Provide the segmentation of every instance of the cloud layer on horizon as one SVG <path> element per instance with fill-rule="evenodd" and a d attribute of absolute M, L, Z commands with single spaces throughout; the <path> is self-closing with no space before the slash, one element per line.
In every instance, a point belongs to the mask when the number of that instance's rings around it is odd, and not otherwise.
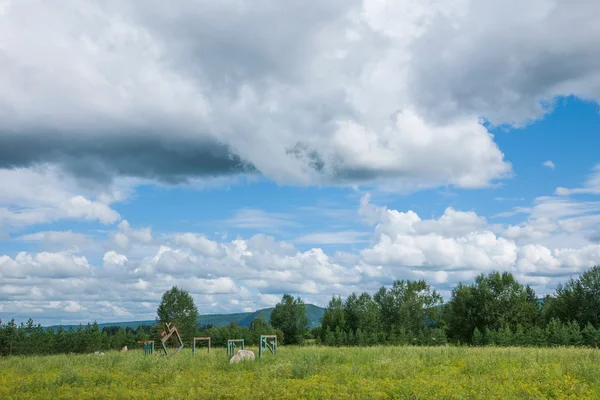
<path fill-rule="evenodd" d="M 364 194 L 355 215 L 373 232 L 363 247 L 355 252 L 328 252 L 318 245 L 333 232 L 318 232 L 298 238 L 300 243 L 314 243 L 314 247 L 301 251 L 293 243 L 262 234 L 232 239 L 213 239 L 196 232 L 155 233 L 150 226 L 136 227 L 123 220 L 103 236 L 91 237 L 71 232 L 40 232 L 21 236 L 15 240 L 48 242 L 61 248 L 52 251 L 20 252 L 13 256 L 0 255 L 0 299 L 3 305 L 0 315 L 29 316 L 49 322 L 55 321 L 119 320 L 152 318 L 161 294 L 173 285 L 183 287 L 193 295 L 201 312 L 208 313 L 253 310 L 274 305 L 286 291 L 301 296 L 309 302 L 324 306 L 332 294 L 347 295 L 353 292 L 372 292 L 396 279 L 424 279 L 448 298 L 450 289 L 459 282 L 471 281 L 478 274 L 498 270 L 511 272 L 522 283 L 531 285 L 540 295 L 552 293 L 557 284 L 600 262 L 600 246 L 597 229 L 600 222 L 600 201 L 584 201 L 570 195 L 538 197 L 530 208 L 513 210 L 526 216 L 518 225 L 493 223 L 471 211 L 462 211 L 449 207 L 437 218 L 424 219 L 412 210 L 400 211 L 371 203 L 370 195 Z M 364 239 L 356 232 L 339 232 L 338 237 L 360 243 Z M 592 190 L 600 170 L 596 169 L 582 187 Z"/>

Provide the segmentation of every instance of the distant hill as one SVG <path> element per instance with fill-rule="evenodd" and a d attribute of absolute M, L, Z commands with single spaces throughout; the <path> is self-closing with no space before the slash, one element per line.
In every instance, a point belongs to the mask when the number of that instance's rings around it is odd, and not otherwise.
<path fill-rule="evenodd" d="M 200 325 L 205 326 L 211 324 L 217 327 L 229 325 L 231 322 L 235 322 L 241 326 L 249 327 L 251 322 L 258 316 L 262 316 L 266 321 L 270 320 L 271 313 L 274 308 L 267 308 L 253 312 L 232 314 L 224 314 L 204 315 L 200 316 L 198 321 Z M 320 325 L 320 320 L 325 310 L 326 309 L 310 304 L 305 305 L 310 328 Z"/>
<path fill-rule="evenodd" d="M 228 314 L 215 314 L 201 315 L 197 321 L 202 327 L 211 324 L 217 327 L 226 326 L 233 322 L 241 326 L 249 327 L 252 320 L 261 315 L 266 321 L 270 321 L 270 315 L 274 308 L 267 308 L 252 312 Z M 320 325 L 320 320 L 324 313 L 325 309 L 311 304 L 305 304 L 310 328 Z M 155 320 L 146 320 L 144 321 L 132 321 L 124 322 L 104 323 L 98 324 L 101 331 L 104 327 L 117 326 L 123 328 L 129 328 L 136 329 L 140 326 L 150 326 L 154 324 Z M 63 325 L 63 328 L 68 330 L 70 328 L 76 329 L 79 325 Z M 52 329 L 56 331 L 59 325 L 48 326 L 47 329 Z"/>

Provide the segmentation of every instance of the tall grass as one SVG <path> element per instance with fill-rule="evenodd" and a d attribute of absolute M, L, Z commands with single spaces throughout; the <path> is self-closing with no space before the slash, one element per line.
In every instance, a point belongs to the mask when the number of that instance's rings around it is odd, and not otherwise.
<path fill-rule="evenodd" d="M 388 347 L 353 348 L 303 347 L 280 347 L 276 356 L 267 353 L 263 359 L 230 366 L 224 349 L 214 349 L 211 353 L 199 352 L 194 357 L 188 347 L 175 357 L 145 356 L 138 350 L 124 353 L 110 352 L 103 356 L 92 355 L 11 357 L 0 358 L 0 399 L 93 399 L 315 399 L 389 399 L 393 398 L 422 399 L 546 399 L 553 398 L 600 399 L 600 354 L 598 350 L 568 348 L 539 349 L 534 348 Z"/>

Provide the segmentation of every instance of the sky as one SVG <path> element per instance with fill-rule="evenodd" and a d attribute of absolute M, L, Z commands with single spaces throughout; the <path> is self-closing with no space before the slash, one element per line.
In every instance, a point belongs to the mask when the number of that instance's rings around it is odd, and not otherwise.
<path fill-rule="evenodd" d="M 541 296 L 552 293 L 556 286 L 600 262 L 600 51 L 599 2 L 548 0 L 515 1 L 469 0 L 297 0 L 147 1 L 130 3 L 114 0 L 0 0 L 0 319 L 57 324 L 154 319 L 161 294 L 175 285 L 190 292 L 201 314 L 250 311 L 275 305 L 286 292 L 323 307 L 333 295 L 345 297 L 353 292 L 373 292 L 400 279 L 424 279 L 448 300 L 455 285 L 470 282 L 481 273 L 506 270 Z"/>

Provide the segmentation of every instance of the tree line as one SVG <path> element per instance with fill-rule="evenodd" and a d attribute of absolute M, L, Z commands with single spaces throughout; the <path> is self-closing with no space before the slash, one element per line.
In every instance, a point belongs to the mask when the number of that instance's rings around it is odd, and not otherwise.
<path fill-rule="evenodd" d="M 213 347 L 225 346 L 227 339 L 244 339 L 247 345 L 257 345 L 261 334 L 276 334 L 281 344 L 303 344 L 306 339 L 314 339 L 317 345 L 339 346 L 400 345 L 442 345 L 451 344 L 511 346 L 555 346 L 562 345 L 600 347 L 600 266 L 596 266 L 563 284 L 559 284 L 553 294 L 539 298 L 530 286 L 522 285 L 509 272 L 481 274 L 470 284 L 459 283 L 452 291 L 450 300 L 445 303 L 441 295 L 423 280 L 397 280 L 389 287 L 382 287 L 375 293 L 352 294 L 345 299 L 333 296 L 326 308 L 320 326 L 309 331 L 304 300 L 285 294 L 272 312 L 268 321 L 260 317 L 252 321 L 250 327 L 239 326 L 234 323 L 223 327 L 197 325 L 199 314 L 192 297 L 184 290 L 175 287 L 164 293 L 157 311 L 156 323 L 152 326 L 142 326 L 137 329 L 114 327 L 99 328 L 95 323 L 69 330 L 59 327 L 57 331 L 46 329 L 30 320 L 18 325 L 12 320 L 7 323 L 0 322 L 0 355 L 78 353 L 115 349 L 125 346 L 135 348 L 140 340 L 153 340 L 159 344 L 164 323 L 170 322 L 176 325 L 186 346 L 190 346 L 194 336 L 210 336 Z"/>
<path fill-rule="evenodd" d="M 0 356 L 17 355 L 42 355 L 75 353 L 84 354 L 98 351 L 119 350 L 125 346 L 129 349 L 142 348 L 138 341 L 149 340 L 155 340 L 155 349 L 160 351 L 162 324 L 158 322 L 152 326 L 141 326 L 136 329 L 111 326 L 100 329 L 97 323 L 89 324 L 67 329 L 59 326 L 56 330 L 45 328 L 29 319 L 26 323 L 17 324 L 12 320 L 6 323 L 0 322 Z M 272 328 L 261 316 L 253 320 L 250 327 L 239 326 L 234 323 L 228 326 L 220 327 L 197 327 L 191 336 L 181 335 L 186 347 L 190 349 L 193 337 L 204 336 L 211 336 L 211 346 L 218 347 L 225 347 L 228 339 L 244 339 L 246 345 L 257 345 L 261 334 L 277 334 L 281 341 L 284 336 L 282 331 Z M 166 342 L 169 347 L 176 346 L 175 337 Z M 206 346 L 203 342 L 197 346 Z"/>
<path fill-rule="evenodd" d="M 339 346 L 389 344 L 442 345 L 447 343 L 476 345 L 521 346 L 553 346 L 562 345 L 600 347 L 600 267 L 596 266 L 558 286 L 553 294 L 539 298 L 530 286 L 520 284 L 510 272 L 479 274 L 471 284 L 460 283 L 452 290 L 450 299 L 446 304 L 440 295 L 424 281 L 396 280 L 390 288 L 383 287 L 373 295 L 366 293 L 349 295 L 345 300 L 335 296 L 330 300 L 323 316 L 321 326 L 312 330 L 319 344 Z"/>
<path fill-rule="evenodd" d="M 308 321 L 302 300 L 288 295 L 283 296 L 281 303 L 277 304 L 268 321 L 259 316 L 252 321 L 249 327 L 239 326 L 235 323 L 222 327 L 197 325 L 198 312 L 191 296 L 184 290 L 175 287 L 164 293 L 158 308 L 156 322 L 151 326 L 141 326 L 136 329 L 113 326 L 105 327 L 101 330 L 96 322 L 67 329 L 60 325 L 56 330 L 45 328 L 30 319 L 25 323 L 16 324 L 14 319 L 4 324 L 0 319 L 0 356 L 15 355 L 30 355 L 39 354 L 43 355 L 67 353 L 91 353 L 97 351 L 118 350 L 125 346 L 129 349 L 142 347 L 137 341 L 154 340 L 156 346 L 160 346 L 163 328 L 168 321 L 176 326 L 186 347 L 190 348 L 194 337 L 211 336 L 211 345 L 215 347 L 225 347 L 228 339 L 244 339 L 246 345 L 258 345 L 260 335 L 277 334 L 279 343 L 292 344 L 301 344 L 308 329 Z M 166 344 L 170 347 L 176 346 L 176 340 L 173 335 Z M 199 346 L 206 345 L 199 342 Z"/>
<path fill-rule="evenodd" d="M 114 327 L 105 327 L 101 331 L 97 323 L 81 325 L 73 329 L 66 329 L 60 326 L 55 330 L 44 328 L 39 324 L 35 324 L 30 318 L 26 323 L 17 324 L 12 320 L 6 323 L 0 322 L 0 356 L 15 355 L 30 355 L 39 354 L 43 355 L 67 353 L 90 353 L 96 351 L 118 350 L 125 346 L 129 348 L 137 345 L 137 341 L 147 339 L 150 334 L 151 327 L 142 326 L 137 329 Z"/>

